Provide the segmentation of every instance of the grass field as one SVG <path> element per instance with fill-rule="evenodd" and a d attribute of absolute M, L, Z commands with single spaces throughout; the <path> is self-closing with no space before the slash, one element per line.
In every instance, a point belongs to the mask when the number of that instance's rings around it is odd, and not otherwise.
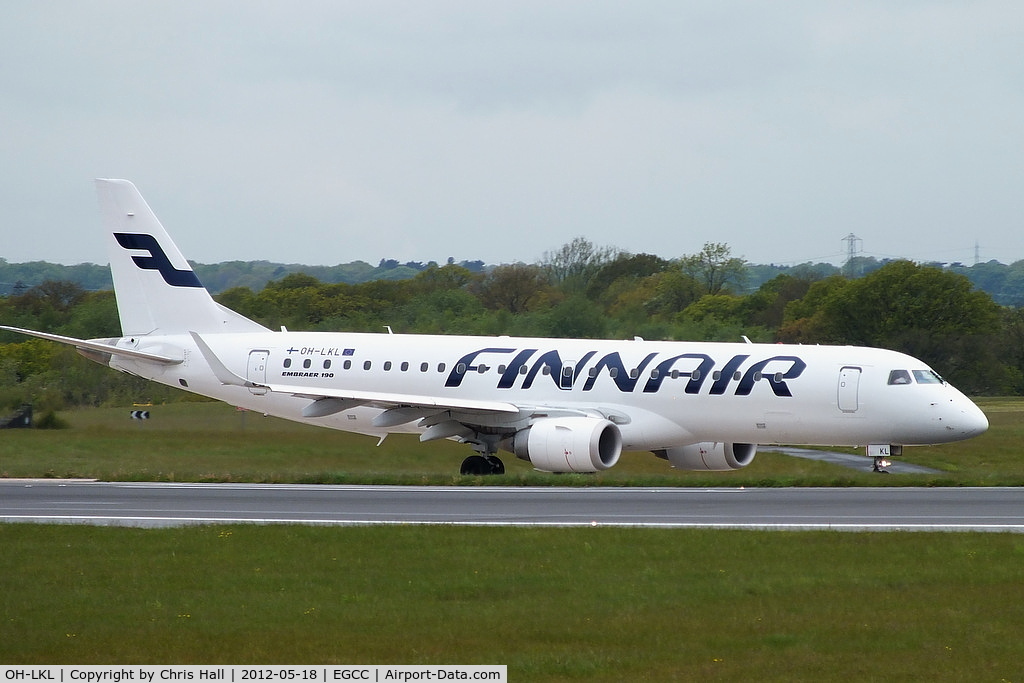
<path fill-rule="evenodd" d="M 330 528 L 233 525 L 150 530 L 14 524 L 0 526 L 0 664 L 492 663 L 508 665 L 510 680 L 550 681 L 691 680 L 970 680 L 1019 681 L 1024 679 L 1024 535 L 1010 534 L 766 532 L 627 529 L 520 529 L 453 527 Z M 466 447 L 391 437 L 379 448 L 374 439 L 296 425 L 209 403 L 156 406 L 148 423 L 130 421 L 127 408 L 84 410 L 63 415 L 70 429 L 0 432 L 0 476 L 84 476 L 104 479 L 577 485 L 1018 485 L 1024 482 L 1024 399 L 982 401 L 993 427 L 986 435 L 964 443 L 910 450 L 908 460 L 943 470 L 939 476 L 875 475 L 764 452 L 745 470 L 721 474 L 676 472 L 648 454 L 627 454 L 614 470 L 588 477 L 547 476 L 508 456 L 508 476 L 480 480 L 455 476 Z"/>
<path fill-rule="evenodd" d="M 468 484 L 721 486 L 980 485 L 1024 485 L 1024 399 L 988 399 L 980 402 L 992 425 L 985 435 L 965 442 L 933 447 L 907 448 L 905 460 L 939 469 L 942 474 L 878 476 L 824 463 L 761 452 L 750 467 L 731 473 L 678 472 L 648 453 L 626 453 L 615 468 L 596 475 L 552 475 L 533 472 L 529 464 L 504 453 L 507 473 L 504 477 L 474 478 L 458 476 L 458 467 L 470 448 L 446 441 L 421 444 L 415 437 L 394 434 L 378 447 L 374 438 L 316 428 L 236 410 L 220 402 L 180 403 L 150 407 L 152 418 L 146 422 L 129 420 L 129 408 L 85 409 L 60 415 L 71 427 L 59 430 L 11 430 L 0 432 L 0 477 L 84 477 L 111 480 L 239 481 L 326 483 L 399 483 Z"/>
<path fill-rule="evenodd" d="M 614 529 L 545 530 L 455 527 L 342 528 L 223 526 L 151 530 L 0 524 L 0 664 L 71 663 L 507 664 L 510 680 L 548 681 L 697 680 L 842 680 L 1019 681 L 1024 673 L 1024 601 L 1020 600 L 1024 537 L 1011 534 L 845 533 Z"/>

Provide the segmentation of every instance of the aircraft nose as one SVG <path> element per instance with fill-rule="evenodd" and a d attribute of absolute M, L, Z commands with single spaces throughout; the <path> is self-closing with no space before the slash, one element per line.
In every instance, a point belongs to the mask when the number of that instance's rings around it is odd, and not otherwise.
<path fill-rule="evenodd" d="M 986 431 L 989 427 L 989 423 L 986 416 L 978 406 L 971 402 L 969 410 L 965 410 L 964 421 L 965 430 L 968 437 L 978 436 Z"/>
<path fill-rule="evenodd" d="M 961 439 L 968 439 L 979 435 L 987 431 L 989 424 L 988 420 L 983 411 L 966 396 L 961 396 L 959 401 L 953 401 L 953 410 L 945 424 L 946 429 L 952 431 Z"/>

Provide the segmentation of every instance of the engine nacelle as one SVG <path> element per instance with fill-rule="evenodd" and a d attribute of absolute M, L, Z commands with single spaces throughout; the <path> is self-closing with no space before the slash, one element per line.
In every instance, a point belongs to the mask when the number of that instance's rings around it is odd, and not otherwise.
<path fill-rule="evenodd" d="M 756 453 L 757 444 L 709 442 L 704 442 L 655 451 L 655 455 L 668 460 L 678 469 L 702 471 L 722 471 L 739 469 L 748 465 L 752 462 Z"/>
<path fill-rule="evenodd" d="M 520 458 L 529 461 L 538 470 L 557 473 L 578 472 L 592 473 L 610 468 L 617 463 L 622 449 L 621 433 L 615 424 L 605 419 L 585 417 L 553 417 L 539 420 L 529 427 L 517 433 L 506 443 L 506 447 Z"/>

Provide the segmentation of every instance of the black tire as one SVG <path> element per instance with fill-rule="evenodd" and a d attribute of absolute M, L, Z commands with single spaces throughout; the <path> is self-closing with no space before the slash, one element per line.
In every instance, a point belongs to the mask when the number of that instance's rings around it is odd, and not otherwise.
<path fill-rule="evenodd" d="M 460 469 L 460 473 L 465 476 L 482 476 L 492 474 L 492 469 L 491 465 L 484 456 L 477 455 L 473 455 L 468 457 L 463 461 Z"/>
<path fill-rule="evenodd" d="M 463 462 L 460 469 L 460 474 L 466 476 L 477 476 L 502 475 L 506 472 L 503 462 L 498 458 L 494 456 L 473 455 L 466 458 Z"/>

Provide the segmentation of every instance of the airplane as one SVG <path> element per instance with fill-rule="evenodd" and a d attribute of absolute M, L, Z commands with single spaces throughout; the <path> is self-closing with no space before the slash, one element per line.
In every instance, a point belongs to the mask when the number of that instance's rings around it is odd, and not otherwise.
<path fill-rule="evenodd" d="M 421 442 L 450 438 L 473 448 L 459 470 L 464 475 L 504 474 L 505 468 L 498 451 L 510 452 L 544 473 L 597 472 L 613 467 L 624 451 L 648 451 L 680 470 L 729 471 L 750 465 L 760 445 L 863 446 L 879 472 L 907 446 L 953 442 L 983 434 L 989 423 L 979 407 L 920 360 L 896 351 L 868 347 L 782 344 L 544 338 L 329 332 L 274 331 L 215 302 L 133 183 L 126 180 L 97 179 L 97 186 L 122 336 L 87 340 L 7 326 L 0 328 L 70 345 L 85 357 L 118 370 L 255 411 L 299 422 L 383 438 L 392 433 L 417 433 Z"/>

